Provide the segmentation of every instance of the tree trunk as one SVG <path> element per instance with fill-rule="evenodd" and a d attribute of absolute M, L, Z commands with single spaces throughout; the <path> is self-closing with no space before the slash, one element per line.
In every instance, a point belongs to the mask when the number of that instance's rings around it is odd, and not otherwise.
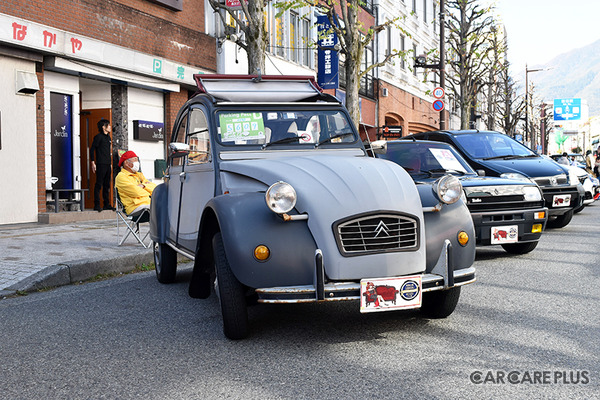
<path fill-rule="evenodd" d="M 348 110 L 356 128 L 358 131 L 360 120 L 359 94 L 360 82 L 358 76 L 359 66 L 354 57 L 348 56 L 345 63 L 346 79 L 346 107 Z"/>
<path fill-rule="evenodd" d="M 250 20 L 248 23 L 247 29 L 245 30 L 247 46 L 248 66 L 248 74 L 253 75 L 257 75 L 259 69 L 261 74 L 265 74 L 265 57 L 267 42 L 267 34 L 265 24 L 265 17 L 264 2 L 261 0 L 248 0 L 248 9 L 250 16 Z"/>

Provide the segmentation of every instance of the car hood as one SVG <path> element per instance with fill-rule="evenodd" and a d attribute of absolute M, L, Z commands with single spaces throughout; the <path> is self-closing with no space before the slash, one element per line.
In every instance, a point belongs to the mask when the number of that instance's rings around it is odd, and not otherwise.
<path fill-rule="evenodd" d="M 419 220 L 421 248 L 415 252 L 378 254 L 374 255 L 387 270 L 378 272 L 384 276 L 392 276 L 422 271 L 425 264 L 425 234 L 423 213 L 419 194 L 413 181 L 406 171 L 396 164 L 388 161 L 366 157 L 343 157 L 332 155 L 305 156 L 247 160 L 225 161 L 220 164 L 221 174 L 234 173 L 261 182 L 265 185 L 264 189 L 278 181 L 285 181 L 293 186 L 297 194 L 296 210 L 300 213 L 307 213 L 309 217 L 307 223 L 318 247 L 323 250 L 324 260 L 329 264 L 328 273 L 335 276 L 342 276 L 338 269 L 355 268 L 357 276 L 364 267 L 364 261 L 359 257 L 341 257 L 332 231 L 334 222 L 363 214 L 394 211 L 413 215 Z M 400 268 L 398 257 L 401 253 L 406 261 Z"/>
<path fill-rule="evenodd" d="M 220 168 L 222 172 L 231 172 L 263 182 L 267 187 L 278 181 L 285 181 L 295 188 L 298 197 L 296 208 L 300 213 L 308 212 L 315 215 L 330 215 L 332 220 L 370 211 L 383 210 L 391 210 L 400 211 L 418 216 L 422 214 L 421 203 L 413 200 L 420 198 L 411 178 L 402 168 L 391 162 L 366 157 L 304 156 L 269 159 L 222 162 Z"/>
<path fill-rule="evenodd" d="M 500 174 L 505 173 L 519 173 L 528 177 L 536 177 L 553 176 L 566 173 L 564 169 L 563 169 L 554 162 L 543 158 L 544 157 L 538 157 L 534 158 L 528 158 L 501 160 L 503 159 L 488 160 L 476 159 L 477 162 L 484 165 Z"/>

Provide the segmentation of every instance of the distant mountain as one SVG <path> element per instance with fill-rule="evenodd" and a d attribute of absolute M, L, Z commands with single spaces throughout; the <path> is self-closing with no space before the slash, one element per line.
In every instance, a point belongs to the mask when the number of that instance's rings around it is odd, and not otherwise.
<path fill-rule="evenodd" d="M 529 66 L 529 69 L 545 68 L 545 71 L 529 73 L 529 81 L 534 83 L 535 89 L 534 96 L 550 103 L 557 98 L 580 98 L 587 101 L 589 108 L 589 117 L 600 115 L 600 39 L 588 46 L 573 50 L 560 55 L 543 65 Z"/>

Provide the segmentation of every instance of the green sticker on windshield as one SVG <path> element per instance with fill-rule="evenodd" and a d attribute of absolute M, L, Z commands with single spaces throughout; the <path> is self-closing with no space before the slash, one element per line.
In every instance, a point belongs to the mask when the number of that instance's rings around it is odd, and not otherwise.
<path fill-rule="evenodd" d="M 222 142 L 241 141 L 245 141 L 265 138 L 265 131 L 262 113 L 229 113 L 227 114 L 220 114 L 219 118 Z"/>

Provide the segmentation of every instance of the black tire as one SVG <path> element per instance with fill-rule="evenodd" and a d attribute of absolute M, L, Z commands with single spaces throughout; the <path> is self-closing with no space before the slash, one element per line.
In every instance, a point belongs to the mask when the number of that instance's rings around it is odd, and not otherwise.
<path fill-rule="evenodd" d="M 553 220 L 549 220 L 547 224 L 548 227 L 553 228 L 562 228 L 568 225 L 570 222 L 572 218 L 574 213 L 572 209 L 566 213 L 557 217 Z"/>
<path fill-rule="evenodd" d="M 428 318 L 437 319 L 447 317 L 453 313 L 459 300 L 461 287 L 455 287 L 450 289 L 425 293 L 423 295 L 421 311 L 421 314 Z"/>
<path fill-rule="evenodd" d="M 536 242 L 514 243 L 503 244 L 501 245 L 506 252 L 513 254 L 526 254 L 534 250 L 538 246 L 538 241 L 534 241 Z"/>
<path fill-rule="evenodd" d="M 153 245 L 155 268 L 156 275 L 159 282 L 164 284 L 171 283 L 175 281 L 177 266 L 177 253 L 170 247 L 166 244 L 154 242 Z"/>
<path fill-rule="evenodd" d="M 574 214 L 576 214 L 580 212 L 584 209 L 586 205 L 584 204 L 582 204 L 582 205 L 573 210 Z"/>
<path fill-rule="evenodd" d="M 237 279 L 231 270 L 224 248 L 221 234 L 220 232 L 214 236 L 212 241 L 218 289 L 217 291 L 221 306 L 223 322 L 223 330 L 226 337 L 233 340 L 239 340 L 247 337 L 249 332 L 247 307 L 244 286 Z"/>

